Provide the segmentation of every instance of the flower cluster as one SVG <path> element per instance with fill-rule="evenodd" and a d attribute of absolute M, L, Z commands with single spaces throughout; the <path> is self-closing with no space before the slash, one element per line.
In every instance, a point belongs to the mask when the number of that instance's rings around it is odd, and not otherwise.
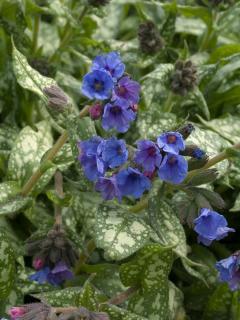
<path fill-rule="evenodd" d="M 110 200 L 116 197 L 120 202 L 123 196 L 131 196 L 135 198 L 140 198 L 144 192 L 150 189 L 151 185 L 151 180 L 157 172 L 160 179 L 175 184 L 180 184 L 186 177 L 188 170 L 188 163 L 184 156 L 179 153 L 185 149 L 185 143 L 182 134 L 178 132 L 165 132 L 159 136 L 155 142 L 148 140 L 139 140 L 133 157 L 129 157 L 129 153 L 128 148 L 124 140 L 119 140 L 114 137 L 108 139 L 104 139 L 98 136 L 93 137 L 89 139 L 78 143 L 79 153 L 79 160 L 84 170 L 86 177 L 91 181 L 96 181 L 96 190 L 100 192 L 105 200 Z"/>
<path fill-rule="evenodd" d="M 75 263 L 78 258 L 78 254 L 70 240 L 66 236 L 64 232 L 57 224 L 53 229 L 49 231 L 47 235 L 43 238 L 39 239 L 31 239 L 31 238 L 27 241 L 26 248 L 27 253 L 29 256 L 33 256 L 33 266 L 37 273 L 30 275 L 29 279 L 33 281 L 37 281 L 40 285 L 47 282 L 53 285 L 59 285 L 66 280 L 70 279 L 74 276 L 70 269 Z"/>
<path fill-rule="evenodd" d="M 129 75 L 125 74 L 125 66 L 121 60 L 120 55 L 116 52 L 112 52 L 108 54 L 97 56 L 94 60 L 90 72 L 85 75 L 83 79 L 82 89 L 82 93 L 91 100 L 94 99 L 96 100 L 89 111 L 91 118 L 94 120 L 98 119 L 102 116 L 102 127 L 107 131 L 111 129 L 114 129 L 119 132 L 124 133 L 129 129 L 131 122 L 135 120 L 136 116 L 136 105 L 139 100 L 140 86 L 137 82 L 132 80 Z"/>

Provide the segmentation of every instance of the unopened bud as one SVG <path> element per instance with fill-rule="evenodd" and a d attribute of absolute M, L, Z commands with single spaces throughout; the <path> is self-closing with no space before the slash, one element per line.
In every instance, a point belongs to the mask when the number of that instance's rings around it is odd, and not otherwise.
<path fill-rule="evenodd" d="M 193 125 L 190 123 L 189 123 L 185 125 L 176 130 L 178 132 L 182 135 L 185 140 L 186 140 L 195 129 Z"/>
<path fill-rule="evenodd" d="M 103 112 L 103 108 L 101 104 L 99 103 L 94 104 L 91 108 L 90 106 L 89 113 L 92 120 L 96 120 L 100 118 Z"/>
<path fill-rule="evenodd" d="M 204 156 L 203 156 L 201 160 L 195 159 L 193 158 L 188 161 L 188 169 L 189 171 L 197 169 L 199 169 L 205 166 L 205 165 L 208 161 L 209 157 L 206 155 Z"/>
<path fill-rule="evenodd" d="M 163 41 L 155 24 L 151 21 L 147 21 L 139 25 L 138 36 L 139 42 L 142 52 L 149 54 L 154 54 L 158 52 L 163 46 Z"/>
<path fill-rule="evenodd" d="M 26 308 L 22 307 L 12 307 L 8 312 L 8 313 L 10 316 L 12 320 L 15 320 L 24 315 L 26 312 L 27 311 Z"/>
<path fill-rule="evenodd" d="M 43 90 L 44 94 L 48 97 L 48 103 L 49 107 L 55 110 L 55 111 L 62 112 L 65 110 L 66 106 L 68 103 L 68 98 L 62 89 L 55 85 L 50 85 L 52 86 L 46 87 Z"/>
<path fill-rule="evenodd" d="M 197 82 L 197 70 L 195 66 L 190 60 L 184 61 L 178 60 L 175 65 L 175 69 L 171 77 L 171 82 L 170 87 L 171 85 L 171 90 L 176 94 L 183 96 L 185 96 L 189 91 L 193 90 Z"/>
<path fill-rule="evenodd" d="M 39 259 L 38 257 L 34 259 L 33 262 L 33 266 L 35 270 L 39 270 L 43 268 L 44 264 L 44 262 L 40 257 Z"/>
<path fill-rule="evenodd" d="M 199 160 L 203 159 L 205 157 L 206 153 L 205 151 L 201 149 L 196 145 L 192 144 L 193 145 L 187 145 L 185 149 L 179 153 L 184 156 L 188 156 L 196 159 Z"/>

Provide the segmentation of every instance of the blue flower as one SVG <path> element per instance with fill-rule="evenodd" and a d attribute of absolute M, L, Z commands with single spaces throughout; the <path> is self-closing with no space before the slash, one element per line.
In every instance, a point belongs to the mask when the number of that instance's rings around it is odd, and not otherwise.
<path fill-rule="evenodd" d="M 206 155 L 206 152 L 203 150 L 199 148 L 195 148 L 197 149 L 193 150 L 192 157 L 197 159 L 200 160 Z"/>
<path fill-rule="evenodd" d="M 151 185 L 151 184 L 150 180 L 146 177 L 139 171 L 130 167 L 127 169 L 125 169 L 119 172 L 116 176 L 117 184 L 121 193 L 121 195 L 125 195 L 132 196 L 135 198 L 140 198 L 145 191 L 150 189 Z"/>
<path fill-rule="evenodd" d="M 38 282 L 39 284 L 43 284 L 47 282 L 47 279 L 50 272 L 50 268 L 49 267 L 45 267 L 41 269 L 35 273 L 29 276 L 29 280 Z"/>
<path fill-rule="evenodd" d="M 158 146 L 164 150 L 162 151 L 168 152 L 174 154 L 178 154 L 180 150 L 184 150 L 185 148 L 185 144 L 182 135 L 178 132 L 167 132 L 162 134 L 158 137 L 157 142 Z"/>
<path fill-rule="evenodd" d="M 109 103 L 105 105 L 102 120 L 102 127 L 107 131 L 113 128 L 114 128 L 119 132 L 123 133 L 127 131 L 129 129 L 131 121 L 135 120 L 136 115 L 126 102 L 126 101 L 122 99 L 118 99 L 112 103 Z"/>
<path fill-rule="evenodd" d="M 199 217 L 194 220 L 195 227 L 194 229 L 198 234 L 198 242 L 202 242 L 204 245 L 208 246 L 215 240 L 220 240 L 228 235 L 228 232 L 235 232 L 235 230 L 227 227 L 227 221 L 224 216 L 216 212 L 206 208 L 202 208 Z"/>
<path fill-rule="evenodd" d="M 137 104 L 139 100 L 140 87 L 139 83 L 130 79 L 130 78 L 126 76 L 122 78 L 121 78 L 116 85 L 114 91 L 113 99 L 118 98 L 116 97 L 121 98 L 126 100 L 131 104 Z"/>
<path fill-rule="evenodd" d="M 227 282 L 229 286 L 232 291 L 239 289 L 240 285 L 240 261 L 239 254 L 238 252 L 225 259 L 221 260 L 216 263 L 216 268 L 219 272 L 219 278 L 221 282 Z"/>
<path fill-rule="evenodd" d="M 49 283 L 56 286 L 61 284 L 62 283 L 66 280 L 69 280 L 73 278 L 73 274 L 69 269 L 66 264 L 62 261 L 61 261 L 57 263 L 57 264 L 51 271 L 48 275 L 47 280 Z"/>
<path fill-rule="evenodd" d="M 119 140 L 114 137 L 111 138 L 106 140 L 102 142 L 99 146 L 99 151 L 103 160 L 108 166 L 108 167 L 113 168 L 117 167 L 123 164 L 127 161 L 128 155 L 128 151 L 126 147 L 126 144 L 124 140 Z"/>
<path fill-rule="evenodd" d="M 123 75 L 125 69 L 125 65 L 122 62 L 119 53 L 115 52 L 110 52 L 109 54 L 97 56 L 93 61 L 92 70 L 99 70 L 103 69 L 109 73 L 113 78 L 115 80 L 119 78 Z"/>
<path fill-rule="evenodd" d="M 116 197 L 116 199 L 117 197 L 120 203 L 121 199 L 121 194 L 117 184 L 116 177 L 117 176 L 113 176 L 108 178 L 106 177 L 100 177 L 97 182 L 95 186 L 96 190 L 97 191 L 101 192 L 103 199 L 107 200 L 111 200 Z"/>
<path fill-rule="evenodd" d="M 145 170 L 149 172 L 154 172 L 155 168 L 160 166 L 162 159 L 162 155 L 161 157 L 160 151 L 156 144 L 151 141 L 147 140 L 142 140 L 137 143 L 137 145 L 138 149 L 135 154 L 134 160 L 137 164 L 142 166 Z"/>
<path fill-rule="evenodd" d="M 182 156 L 174 154 L 169 153 L 165 155 L 163 160 L 158 170 L 158 174 L 161 179 L 168 182 L 175 184 L 180 184 L 185 178 L 187 174 L 188 170 L 188 164 L 185 158 Z"/>
<path fill-rule="evenodd" d="M 79 149 L 80 153 L 78 159 L 80 162 L 83 168 L 85 174 L 87 178 L 91 181 L 95 181 L 98 177 L 103 175 L 104 174 L 106 169 L 106 165 L 102 159 L 100 153 L 99 155 L 98 148 L 99 146 L 103 140 L 102 138 L 96 136 L 84 141 L 80 141 L 78 144 Z"/>
<path fill-rule="evenodd" d="M 102 70 L 94 70 L 83 77 L 82 89 L 82 93 L 87 97 L 90 99 L 95 99 L 102 100 L 107 99 L 111 96 L 114 84 L 113 81 L 112 77 L 106 72 Z"/>

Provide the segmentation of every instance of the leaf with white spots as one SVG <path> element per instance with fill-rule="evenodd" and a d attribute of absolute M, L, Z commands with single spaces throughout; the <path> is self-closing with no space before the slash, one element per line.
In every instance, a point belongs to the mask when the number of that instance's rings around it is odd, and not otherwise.
<path fill-rule="evenodd" d="M 169 281 L 169 306 L 170 320 L 180 319 L 184 319 L 185 311 L 184 312 L 183 302 L 184 296 L 182 291 L 177 287 L 175 285 L 173 282 Z"/>
<path fill-rule="evenodd" d="M 156 244 L 149 244 L 145 246 L 137 252 L 136 256 L 128 262 L 121 265 L 120 268 L 120 276 L 121 280 L 125 286 L 139 286 L 143 287 L 145 291 L 149 291 L 153 290 L 159 286 L 159 279 L 165 274 L 166 276 L 169 272 L 171 267 L 171 249 L 167 248 L 155 243 Z"/>
<path fill-rule="evenodd" d="M 30 177 L 40 166 L 41 159 L 45 152 L 51 148 L 53 141 L 49 124 L 45 120 L 36 124 L 37 130 L 33 130 L 32 128 L 28 126 L 23 129 L 20 133 L 14 145 L 10 155 L 8 166 L 8 175 L 10 179 L 14 180 L 18 180 L 20 184 L 24 184 Z M 43 174 L 42 180 L 46 179 Z"/>
<path fill-rule="evenodd" d="M 104 249 L 106 258 L 114 260 L 120 260 L 125 258 L 131 255 L 144 246 L 149 240 L 150 235 L 149 226 L 139 217 L 130 214 L 128 210 L 118 205 L 104 204 L 99 206 L 96 218 L 95 225 L 95 232 L 93 236 L 97 247 Z"/>
<path fill-rule="evenodd" d="M 9 294 L 14 284 L 15 278 L 15 261 L 14 254 L 13 250 L 5 233 L 1 230 L 0 231 L 0 300 L 6 298 Z"/>
<path fill-rule="evenodd" d="M 83 288 L 79 287 L 69 287 L 71 288 L 67 288 L 60 290 L 55 290 L 47 292 L 42 292 L 44 293 L 34 295 L 34 297 L 35 297 L 43 301 L 46 301 L 47 303 L 56 307 L 60 307 L 79 306 L 78 303 L 79 296 Z"/>
<path fill-rule="evenodd" d="M 74 159 L 76 159 L 79 153 L 78 147 L 77 146 L 77 142 L 81 140 L 85 140 L 91 138 L 91 137 L 96 135 L 96 131 L 95 128 L 94 123 L 90 118 L 86 117 L 82 118 L 76 117 L 69 117 L 66 124 L 69 135 L 69 141 L 71 146 Z"/>
<path fill-rule="evenodd" d="M 0 215 L 8 214 L 10 213 L 14 213 L 27 208 L 27 207 L 31 206 L 33 200 L 29 197 L 24 197 L 17 194 L 20 192 L 20 188 L 18 182 L 14 181 L 8 181 L 0 184 Z"/>
<path fill-rule="evenodd" d="M 30 66 L 26 58 L 23 54 L 18 51 L 13 42 L 13 67 L 15 75 L 20 86 L 33 92 L 40 96 L 42 98 L 44 98 L 43 89 L 48 86 L 53 85 L 57 85 L 55 81 L 53 79 L 43 76 L 37 71 Z"/>
<path fill-rule="evenodd" d="M 76 301 L 78 306 L 81 306 L 93 311 L 93 310 L 97 310 L 98 304 L 98 296 L 95 289 L 93 287 L 87 280 L 83 288 Z"/>
<path fill-rule="evenodd" d="M 160 239 L 160 243 L 166 246 L 176 245 L 176 248 L 173 250 L 180 256 L 187 256 L 187 249 L 186 238 L 184 230 L 181 224 L 179 219 L 171 207 L 157 195 L 150 198 L 149 205 L 149 216 L 152 227 L 158 235 Z"/>
<path fill-rule="evenodd" d="M 103 311 L 107 313 L 110 317 L 111 320 L 148 320 L 148 318 L 142 317 L 138 315 L 133 313 L 128 310 L 118 307 L 114 305 L 103 304 L 100 308 L 101 308 L 101 311 Z"/>

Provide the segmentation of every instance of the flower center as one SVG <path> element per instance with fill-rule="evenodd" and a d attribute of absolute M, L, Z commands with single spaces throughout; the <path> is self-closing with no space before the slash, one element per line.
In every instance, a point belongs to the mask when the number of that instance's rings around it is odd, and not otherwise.
<path fill-rule="evenodd" d="M 156 153 L 156 148 L 152 146 L 153 147 L 149 147 L 147 151 L 148 155 L 150 156 L 154 156 Z"/>
<path fill-rule="evenodd" d="M 101 91 L 103 88 L 103 82 L 95 79 L 94 82 L 94 89 L 97 91 Z"/>
<path fill-rule="evenodd" d="M 168 135 L 167 138 L 167 142 L 171 144 L 174 144 L 176 142 L 177 138 L 175 135 Z"/>
<path fill-rule="evenodd" d="M 170 158 L 169 156 L 168 163 L 168 164 L 173 165 L 177 162 L 177 158 L 175 156 L 171 156 Z"/>
<path fill-rule="evenodd" d="M 118 106 L 113 106 L 111 109 L 112 114 L 117 115 L 121 113 L 121 108 Z"/>

